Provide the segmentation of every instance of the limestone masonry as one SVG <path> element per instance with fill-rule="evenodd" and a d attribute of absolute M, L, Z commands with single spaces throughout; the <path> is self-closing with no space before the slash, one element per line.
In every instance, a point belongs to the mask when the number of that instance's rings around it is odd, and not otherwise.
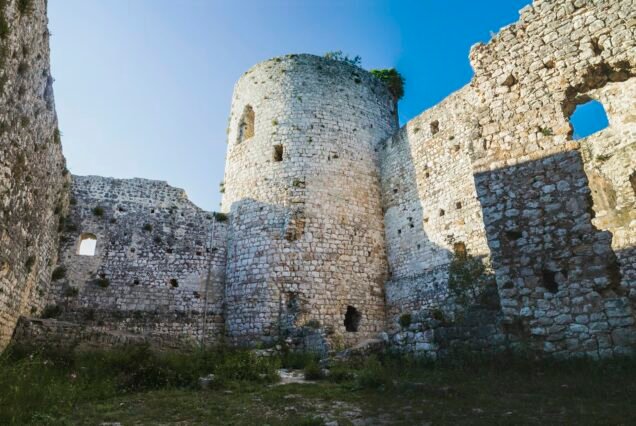
<path fill-rule="evenodd" d="M 296 349 L 326 353 L 380 337 L 390 349 L 438 357 L 461 347 L 484 352 L 514 349 L 561 357 L 586 355 L 595 358 L 634 353 L 636 338 L 636 2 L 631 0 L 538 0 L 521 11 L 520 20 L 469 52 L 475 75 L 469 84 L 398 129 L 396 100 L 383 83 L 368 72 L 347 63 L 310 55 L 289 55 L 260 63 L 244 74 L 235 86 L 228 127 L 228 143 L 221 213 L 205 212 L 193 205 L 183 191 L 154 180 L 67 176 L 53 106 L 44 0 L 35 1 L 32 10 L 20 12 L 16 1 L 0 2 L 9 31 L 1 37 L 4 55 L 0 64 L 2 139 L 2 237 L 0 241 L 0 347 L 8 343 L 19 317 L 15 341 L 97 346 L 144 340 L 160 347 L 223 343 L 256 346 L 285 342 Z M 577 106 L 592 100 L 601 101 L 610 122 L 607 129 L 576 140 L 570 119 Z"/>

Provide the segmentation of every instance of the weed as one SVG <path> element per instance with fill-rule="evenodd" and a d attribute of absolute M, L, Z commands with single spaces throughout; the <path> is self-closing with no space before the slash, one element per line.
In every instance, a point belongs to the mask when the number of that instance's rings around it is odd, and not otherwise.
<path fill-rule="evenodd" d="M 323 371 L 319 364 L 315 360 L 311 360 L 304 368 L 304 376 L 306 380 L 319 380 L 324 379 L 325 376 Z"/>
<path fill-rule="evenodd" d="M 97 217 L 102 217 L 104 214 L 104 210 L 101 206 L 97 206 L 92 209 L 92 211 L 93 215 Z"/>
<path fill-rule="evenodd" d="M 41 317 L 46 319 L 59 317 L 61 315 L 62 311 L 61 307 L 57 305 L 46 305 L 41 315 Z"/>
<path fill-rule="evenodd" d="M 357 55 L 353 57 L 350 57 L 346 54 L 339 50 L 340 51 L 330 51 L 325 53 L 324 56 L 327 59 L 344 62 L 354 66 L 360 66 L 361 62 L 361 57 Z"/>
<path fill-rule="evenodd" d="M 110 285 L 110 281 L 108 278 L 102 277 L 98 277 L 100 278 L 95 279 L 95 284 L 102 288 L 106 288 Z"/>
<path fill-rule="evenodd" d="M 370 70 L 370 73 L 383 82 L 387 87 L 389 91 L 393 96 L 396 102 L 401 99 L 404 95 L 404 90 L 405 80 L 403 76 L 394 68 L 388 69 L 374 69 Z"/>
<path fill-rule="evenodd" d="M 18 10 L 21 15 L 26 16 L 30 15 L 33 12 L 34 8 L 33 0 L 18 0 L 17 5 Z"/>
<path fill-rule="evenodd" d="M 539 127 L 539 129 L 540 133 L 544 136 L 553 136 L 554 134 L 552 129 L 551 128 L 547 128 Z"/>
<path fill-rule="evenodd" d="M 79 291 L 77 288 L 73 287 L 67 287 L 64 291 L 63 296 L 64 294 L 64 297 L 72 298 L 77 297 L 78 293 L 79 295 Z"/>
<path fill-rule="evenodd" d="M 60 265 L 53 270 L 51 277 L 52 280 L 58 280 L 64 278 L 66 275 L 67 269 L 64 265 Z"/>
<path fill-rule="evenodd" d="M 225 222 L 229 219 L 228 218 L 227 214 L 220 212 L 213 212 L 213 216 L 216 220 L 218 222 Z"/>
<path fill-rule="evenodd" d="M 399 323 L 401 327 L 406 329 L 407 328 L 411 325 L 412 319 L 412 317 L 410 313 L 404 313 L 406 314 L 402 314 L 399 318 Z"/>

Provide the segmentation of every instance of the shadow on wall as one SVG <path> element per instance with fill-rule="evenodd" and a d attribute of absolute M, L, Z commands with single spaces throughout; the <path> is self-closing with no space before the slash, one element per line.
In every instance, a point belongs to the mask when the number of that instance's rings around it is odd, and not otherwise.
<path fill-rule="evenodd" d="M 629 293 L 621 279 L 621 267 L 612 248 L 612 233 L 597 229 L 592 222 L 594 214 L 592 199 L 580 152 L 575 149 L 556 153 L 534 160 L 476 174 L 475 179 L 483 213 L 505 320 L 510 323 L 521 323 L 523 333 L 531 336 L 535 347 L 547 352 L 578 351 L 595 352 L 612 347 L 628 346 L 635 343 L 634 314 L 627 297 Z"/>
<path fill-rule="evenodd" d="M 450 319 L 465 306 L 479 299 L 480 288 L 490 282 L 489 256 L 481 215 L 481 209 L 476 194 L 469 153 L 471 142 L 478 133 L 473 108 L 469 101 L 471 93 L 469 88 L 464 88 L 451 96 L 441 104 L 417 117 L 390 139 L 378 147 L 381 157 L 382 194 L 384 203 L 386 240 L 391 276 L 386 285 L 387 310 L 390 329 L 395 329 L 401 315 L 427 315 L 433 310 L 444 310 Z"/>

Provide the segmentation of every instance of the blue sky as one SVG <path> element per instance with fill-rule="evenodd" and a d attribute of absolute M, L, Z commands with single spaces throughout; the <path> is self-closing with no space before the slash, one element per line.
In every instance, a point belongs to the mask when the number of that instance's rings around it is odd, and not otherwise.
<path fill-rule="evenodd" d="M 518 11 L 531 0 L 241 0 L 49 0 L 52 67 L 57 108 L 65 155 L 72 173 L 82 175 L 92 174 L 124 178 L 137 177 L 166 180 L 173 186 L 184 188 L 195 203 L 208 210 L 218 210 L 226 149 L 225 132 L 234 82 L 252 65 L 269 58 L 290 53 L 322 54 L 335 50 L 362 57 L 362 66 L 366 69 L 396 67 L 406 77 L 406 94 L 399 106 L 402 124 L 467 83 L 472 75 L 468 55 L 471 44 L 489 39 L 491 33 L 518 19 Z"/>

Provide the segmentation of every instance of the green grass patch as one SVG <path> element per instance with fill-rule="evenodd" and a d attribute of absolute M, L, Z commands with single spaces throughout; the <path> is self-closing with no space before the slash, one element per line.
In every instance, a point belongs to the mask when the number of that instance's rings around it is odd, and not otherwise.
<path fill-rule="evenodd" d="M 37 349 L 13 346 L 0 357 L 0 424 L 94 425 L 104 422 L 119 422 L 123 424 L 151 424 L 314 425 L 336 421 L 342 425 L 361 423 L 409 425 L 416 424 L 480 425 L 508 424 L 631 424 L 636 403 L 636 359 L 630 358 L 601 361 L 582 360 L 537 362 L 529 358 L 508 356 L 483 357 L 460 353 L 443 361 L 391 355 L 360 358 L 332 365 L 328 377 L 313 384 L 276 385 L 276 369 L 282 365 L 299 366 L 309 370 L 318 365 L 315 357 L 288 354 L 282 359 L 256 356 L 249 351 L 221 348 L 182 353 L 156 352 L 143 345 L 109 350 L 78 353 L 52 348 Z M 216 378 L 208 390 L 198 389 L 198 378 L 213 373 Z"/>

